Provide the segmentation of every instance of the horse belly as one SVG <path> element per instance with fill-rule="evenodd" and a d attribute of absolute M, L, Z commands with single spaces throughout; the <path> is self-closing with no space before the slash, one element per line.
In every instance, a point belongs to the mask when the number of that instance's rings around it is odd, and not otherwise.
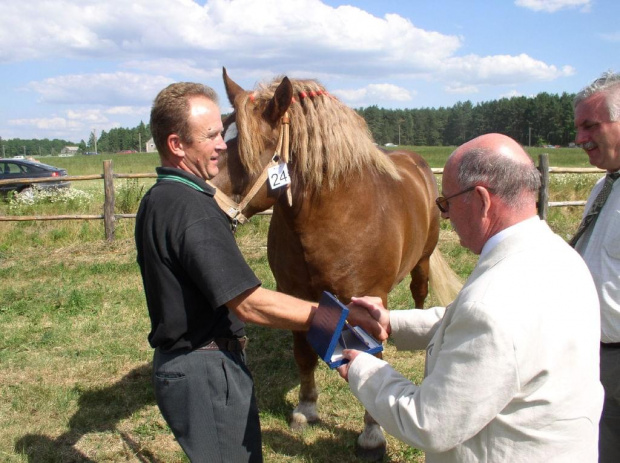
<path fill-rule="evenodd" d="M 327 290 L 348 301 L 351 296 L 372 295 L 384 298 L 391 289 L 409 274 L 424 252 L 427 241 L 427 233 L 417 229 L 428 228 L 428 220 L 414 220 L 406 205 L 396 204 L 389 207 L 378 204 L 369 210 L 363 206 L 348 204 L 341 208 L 336 205 L 337 214 L 316 214 L 301 225 L 297 223 L 295 228 L 285 221 L 274 211 L 269 236 L 268 252 L 270 265 L 279 290 L 303 298 L 316 300 L 323 290 Z M 415 234 L 424 235 L 424 239 L 415 238 Z"/>

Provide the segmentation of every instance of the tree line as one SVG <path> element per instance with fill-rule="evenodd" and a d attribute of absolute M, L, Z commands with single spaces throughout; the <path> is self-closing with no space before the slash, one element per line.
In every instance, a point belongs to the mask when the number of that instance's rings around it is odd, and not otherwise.
<path fill-rule="evenodd" d="M 107 131 L 102 131 L 98 137 L 93 130 L 90 134 L 88 142 L 82 140 L 78 143 L 60 139 L 4 139 L 0 136 L 0 157 L 7 157 L 22 156 L 29 157 L 52 155 L 60 155 L 64 147 L 78 147 L 78 154 L 89 152 L 113 153 L 128 150 L 134 150 L 138 152 L 144 152 L 146 143 L 151 137 L 149 125 L 145 124 L 141 121 L 136 128 L 114 128 Z"/>
<path fill-rule="evenodd" d="M 104 152 L 119 152 L 125 150 L 134 150 L 140 152 L 144 152 L 146 143 L 151 137 L 150 126 L 141 122 L 136 128 L 115 128 L 108 131 L 102 131 L 96 142 L 97 151 Z M 91 133 L 87 147 L 91 151 L 95 151 L 95 133 Z"/>
<path fill-rule="evenodd" d="M 534 97 L 515 97 L 473 104 L 469 101 L 460 102 L 451 107 L 392 110 L 373 106 L 355 110 L 365 119 L 376 142 L 381 145 L 392 143 L 396 145 L 443 146 L 459 145 L 481 134 L 492 132 L 498 132 L 509 136 L 526 146 L 557 145 L 565 146 L 574 141 L 575 133 L 572 102 L 575 95 L 566 93 L 558 94 L 540 93 Z"/>
<path fill-rule="evenodd" d="M 572 102 L 575 95 L 566 93 L 558 94 L 540 93 L 533 97 L 515 97 L 473 104 L 469 101 L 459 102 L 450 107 L 411 109 L 387 109 L 374 106 L 355 109 L 366 121 L 376 142 L 381 145 L 387 144 L 425 146 L 457 146 L 483 133 L 498 132 L 509 136 L 526 146 L 556 145 L 565 146 L 574 141 L 575 133 Z M 83 140 L 78 144 L 58 139 L 28 140 L 18 139 L 0 140 L 2 157 L 25 156 L 58 155 L 65 146 L 78 146 L 81 153 L 92 151 L 112 153 L 127 150 L 144 151 L 145 143 L 151 138 L 150 127 L 142 122 L 135 128 L 116 128 L 101 132 L 99 137 L 92 131 L 87 143 Z"/>
<path fill-rule="evenodd" d="M 25 156 L 40 156 L 52 154 L 58 155 L 65 146 L 75 146 L 75 143 L 67 142 L 66 140 L 56 139 L 51 140 L 47 139 L 4 139 L 0 136 L 0 156 L 4 157 Z"/>

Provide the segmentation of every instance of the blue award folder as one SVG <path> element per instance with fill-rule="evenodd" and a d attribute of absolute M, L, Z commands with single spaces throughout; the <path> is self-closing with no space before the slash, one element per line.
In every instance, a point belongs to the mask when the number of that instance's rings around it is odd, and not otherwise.
<path fill-rule="evenodd" d="M 353 327 L 345 321 L 350 310 L 330 293 L 325 290 L 319 301 L 319 305 L 312 320 L 310 328 L 307 334 L 307 338 L 314 350 L 327 364 L 332 369 L 348 362 L 342 355 L 343 349 L 354 349 L 373 354 L 383 351 L 383 345 L 360 327 Z"/>

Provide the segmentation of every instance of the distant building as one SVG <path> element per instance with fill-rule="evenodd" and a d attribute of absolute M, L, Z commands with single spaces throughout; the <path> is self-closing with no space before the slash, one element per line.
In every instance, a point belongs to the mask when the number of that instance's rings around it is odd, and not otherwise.
<path fill-rule="evenodd" d="M 157 149 L 155 145 L 154 140 L 155 139 L 151 138 L 146 142 L 145 146 L 146 148 L 146 152 L 157 152 Z"/>
<path fill-rule="evenodd" d="M 69 155 L 74 155 L 78 153 L 79 147 L 75 146 L 66 146 L 61 150 L 60 154 Z"/>

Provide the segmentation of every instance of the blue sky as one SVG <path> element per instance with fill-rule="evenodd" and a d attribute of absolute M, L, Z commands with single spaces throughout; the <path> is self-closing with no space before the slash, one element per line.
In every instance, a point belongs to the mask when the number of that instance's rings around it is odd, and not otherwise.
<path fill-rule="evenodd" d="M 247 90 L 278 75 L 319 79 L 330 92 L 352 107 L 412 108 L 450 106 L 467 99 L 474 103 L 518 95 L 533 96 L 540 92 L 574 93 L 606 70 L 620 71 L 620 2 L 616 0 L 370 0 L 354 1 L 318 0 L 4 0 L 0 20 L 0 136 L 4 138 L 59 138 L 77 142 L 88 139 L 90 132 L 148 123 L 150 106 L 157 92 L 173 81 L 196 81 L 211 85 L 221 96 L 221 111 L 230 111 L 222 86 L 221 70 L 224 65 L 233 79 Z"/>

